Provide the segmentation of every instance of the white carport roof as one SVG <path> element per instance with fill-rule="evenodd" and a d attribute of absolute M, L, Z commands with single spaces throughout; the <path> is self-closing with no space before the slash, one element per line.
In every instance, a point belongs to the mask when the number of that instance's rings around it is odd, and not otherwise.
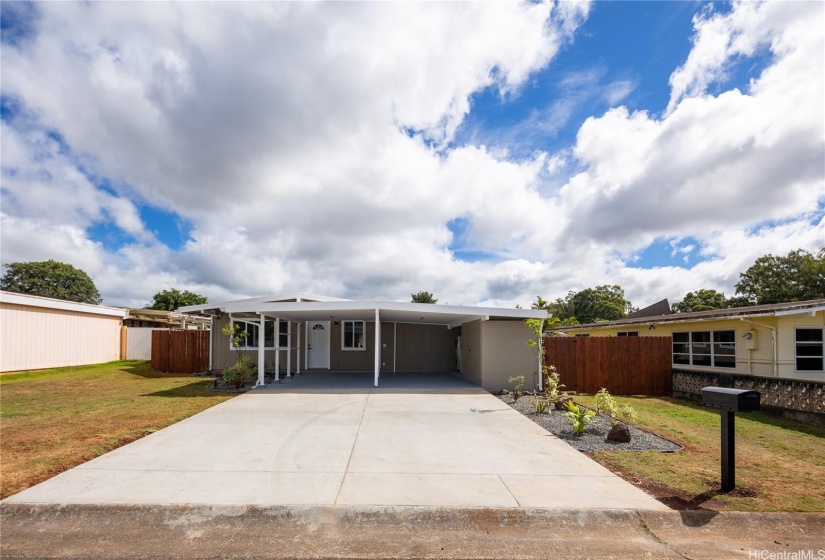
<path fill-rule="evenodd" d="M 374 320 L 377 309 L 381 321 L 395 322 L 441 324 L 448 326 L 457 326 L 467 322 L 479 319 L 509 319 L 518 320 L 547 318 L 547 312 L 540 310 L 430 304 L 360 300 L 360 301 L 343 300 L 303 293 L 299 302 L 293 293 L 288 295 L 292 297 L 278 296 L 266 298 L 253 298 L 214 304 L 181 307 L 179 311 L 183 313 L 202 313 L 211 311 L 231 314 L 235 316 L 263 314 L 268 317 L 300 323 L 313 320 Z M 289 299 L 294 301 L 283 301 Z"/>

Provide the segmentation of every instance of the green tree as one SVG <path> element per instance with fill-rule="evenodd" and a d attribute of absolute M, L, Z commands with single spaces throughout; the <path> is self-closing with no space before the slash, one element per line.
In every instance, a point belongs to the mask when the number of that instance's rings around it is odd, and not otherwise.
<path fill-rule="evenodd" d="M 87 273 L 68 264 L 51 260 L 39 262 L 17 262 L 4 265 L 6 270 L 0 282 L 0 289 L 12 292 L 23 293 L 71 301 L 94 304 L 100 304 L 102 299 L 98 290 Z"/>
<path fill-rule="evenodd" d="M 153 297 L 153 302 L 146 307 L 148 309 L 173 311 L 183 306 L 198 305 L 207 303 L 207 298 L 187 290 L 181 291 L 173 288 L 169 290 L 163 290 L 157 293 Z"/>
<path fill-rule="evenodd" d="M 631 303 L 624 298 L 624 291 L 619 285 L 602 285 L 595 288 L 588 288 L 574 294 L 571 299 L 574 315 L 579 322 L 583 324 L 605 321 L 617 320 L 625 316 L 631 307 Z"/>
<path fill-rule="evenodd" d="M 701 289 L 695 292 L 688 292 L 681 301 L 673 304 L 671 309 L 675 313 L 679 313 L 703 311 L 728 308 L 730 305 L 724 294 L 712 289 Z"/>
<path fill-rule="evenodd" d="M 435 304 L 438 300 L 434 297 L 432 293 L 425 291 L 421 291 L 411 295 L 411 303 L 418 303 Z"/>
<path fill-rule="evenodd" d="M 547 302 L 539 297 L 532 307 L 541 309 L 546 308 L 553 317 L 552 327 L 567 326 L 597 322 L 614 320 L 624 317 L 632 308 L 631 303 L 624 298 L 624 290 L 619 285 L 602 285 L 595 288 L 588 288 L 578 292 L 570 291 L 564 299 L 558 298 L 552 302 Z M 544 305 L 547 307 L 535 307 L 538 305 Z"/>
<path fill-rule="evenodd" d="M 736 285 L 736 292 L 752 304 L 768 304 L 801 301 L 825 298 L 825 246 L 815 254 L 802 250 L 791 251 L 785 256 L 774 256 L 769 254 L 759 258 L 744 272 L 740 274 L 740 280 Z"/>

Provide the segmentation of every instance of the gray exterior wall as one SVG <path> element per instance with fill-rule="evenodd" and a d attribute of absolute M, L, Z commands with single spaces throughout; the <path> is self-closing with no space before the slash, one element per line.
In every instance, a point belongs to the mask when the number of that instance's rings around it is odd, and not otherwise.
<path fill-rule="evenodd" d="M 401 323 L 381 322 L 381 371 L 392 372 L 394 367 L 396 372 L 442 372 L 455 371 L 456 365 L 455 338 L 458 332 L 439 325 L 428 325 Z M 374 371 L 374 350 L 375 322 L 367 322 L 365 326 L 365 350 L 342 350 L 342 321 L 338 321 L 338 325 L 331 323 L 330 358 L 330 369 L 340 371 Z"/>
<path fill-rule="evenodd" d="M 227 314 L 223 314 L 220 319 L 215 319 L 211 333 L 212 343 L 212 370 L 218 371 L 237 362 L 237 356 L 235 350 L 231 348 L 229 338 L 220 331 L 231 322 Z M 294 373 L 297 367 L 297 332 L 298 324 L 292 324 L 292 345 L 291 368 Z M 265 361 L 269 372 L 275 361 L 275 349 L 265 349 Z M 257 364 L 258 358 L 258 349 L 241 351 L 250 356 L 252 363 Z M 286 349 L 282 349 L 280 358 L 282 371 L 286 371 L 287 357 Z M 281 328 L 286 333 L 286 323 L 282 321 Z M 302 354 L 301 363 L 301 370 L 303 371 L 304 358 Z M 304 345 L 302 331 L 302 347 Z"/>

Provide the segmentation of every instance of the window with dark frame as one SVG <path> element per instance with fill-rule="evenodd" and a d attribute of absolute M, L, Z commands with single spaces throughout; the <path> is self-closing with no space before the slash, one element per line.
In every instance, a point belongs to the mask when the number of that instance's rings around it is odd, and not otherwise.
<path fill-rule="evenodd" d="M 236 326 L 236 331 L 245 332 L 247 333 L 243 339 L 242 348 L 247 349 L 258 349 L 259 324 L 251 322 L 237 320 L 233 320 L 232 324 Z M 275 325 L 274 321 L 266 321 L 264 330 L 265 348 L 275 348 L 274 340 L 275 338 Z M 280 348 L 287 348 L 288 344 L 288 336 L 286 330 L 286 324 L 282 321 L 280 336 Z"/>
<path fill-rule="evenodd" d="M 346 320 L 342 322 L 342 349 L 347 350 L 365 350 L 365 321 L 357 320 Z"/>
<path fill-rule="evenodd" d="M 825 370 L 825 346 L 823 333 L 825 333 L 825 329 L 821 328 L 797 328 L 795 331 L 795 355 L 796 371 L 811 371 L 820 372 Z"/>
<path fill-rule="evenodd" d="M 621 332 L 617 332 L 617 336 L 620 337 L 638 337 L 640 332 L 636 331 L 623 331 Z"/>
<path fill-rule="evenodd" d="M 711 331 L 677 332 L 672 334 L 673 357 L 672 364 L 677 365 L 686 365 L 723 368 L 735 368 L 736 364 L 735 339 L 735 330 L 726 330 L 724 331 Z"/>

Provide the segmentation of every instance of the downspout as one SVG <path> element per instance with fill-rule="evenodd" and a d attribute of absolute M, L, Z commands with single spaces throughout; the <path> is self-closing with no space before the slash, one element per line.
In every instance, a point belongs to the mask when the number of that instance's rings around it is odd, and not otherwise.
<path fill-rule="evenodd" d="M 544 363 L 543 340 L 543 331 L 545 320 L 542 318 L 538 335 L 538 377 L 539 375 L 538 390 L 543 392 L 543 377 Z"/>
<path fill-rule="evenodd" d="M 214 329 L 215 325 L 215 319 L 214 315 L 210 315 L 210 326 L 209 349 L 209 357 L 208 366 L 210 373 L 213 368 L 213 350 L 215 331 Z"/>
<path fill-rule="evenodd" d="M 777 335 L 776 328 L 771 326 L 749 320 L 740 317 L 740 321 L 748 323 L 765 328 L 770 329 L 772 342 L 772 369 L 774 378 L 778 378 Z M 750 369 L 750 349 L 749 351 L 749 371 Z"/>

